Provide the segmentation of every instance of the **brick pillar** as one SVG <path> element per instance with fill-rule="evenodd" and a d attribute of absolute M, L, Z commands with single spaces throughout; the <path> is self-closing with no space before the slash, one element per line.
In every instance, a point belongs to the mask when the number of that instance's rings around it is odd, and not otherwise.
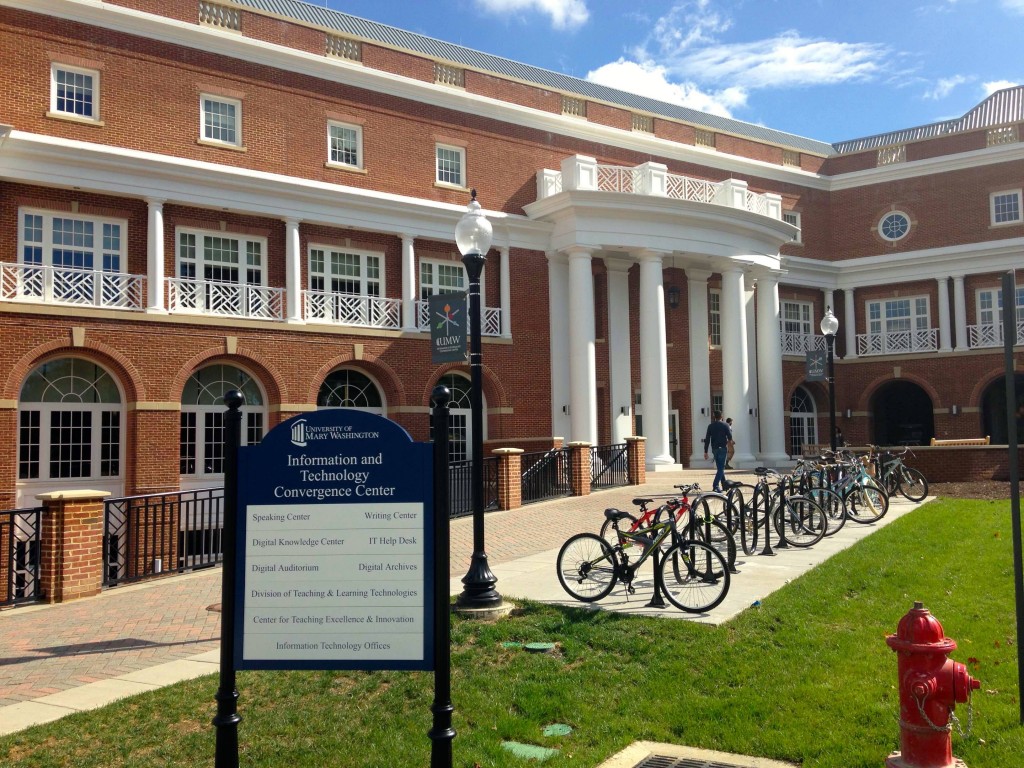
<path fill-rule="evenodd" d="M 632 436 L 626 438 L 627 445 L 628 477 L 629 484 L 634 485 L 641 485 L 646 483 L 646 457 L 645 444 L 646 438 L 641 436 Z"/>
<path fill-rule="evenodd" d="M 521 456 L 524 450 L 516 448 L 498 448 L 492 452 L 499 457 L 498 464 L 498 495 L 499 509 L 504 510 L 514 509 L 522 506 L 522 481 Z"/>
<path fill-rule="evenodd" d="M 588 442 L 579 441 L 568 443 L 572 493 L 575 496 L 584 496 L 590 494 L 591 472 L 590 449 L 592 445 Z"/>
<path fill-rule="evenodd" d="M 45 507 L 42 518 L 39 595 L 42 602 L 58 603 L 98 594 L 102 589 L 103 571 L 104 499 L 111 495 L 107 492 L 92 490 L 44 493 L 37 497 Z"/>

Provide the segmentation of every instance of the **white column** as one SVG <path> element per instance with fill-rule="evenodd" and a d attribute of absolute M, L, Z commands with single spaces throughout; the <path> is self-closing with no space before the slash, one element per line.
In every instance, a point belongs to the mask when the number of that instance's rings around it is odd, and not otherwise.
<path fill-rule="evenodd" d="M 417 307 L 418 289 L 418 284 L 415 266 L 415 256 L 414 237 L 409 235 L 401 236 L 402 248 L 402 331 L 417 331 L 419 327 L 419 319 Z"/>
<path fill-rule="evenodd" d="M 740 267 L 729 265 L 722 270 L 722 304 L 721 308 L 723 387 L 723 418 L 732 417 L 739 435 L 749 435 L 751 424 L 748 414 L 749 402 L 749 380 L 746 323 L 746 309 L 743 290 L 743 271 Z M 749 466 L 755 461 L 748 440 L 737 442 L 733 465 Z"/>
<path fill-rule="evenodd" d="M 148 210 L 147 239 L 147 311 L 153 313 L 166 313 L 165 300 L 165 258 L 163 205 L 166 200 L 155 198 L 147 198 Z"/>
<path fill-rule="evenodd" d="M 761 452 L 759 456 L 761 463 L 772 467 L 789 460 L 788 452 L 785 441 L 785 412 L 788 406 L 784 399 L 781 333 L 780 326 L 781 316 L 778 281 L 778 274 L 771 273 L 758 278 L 756 299 L 758 364 L 757 371 Z"/>
<path fill-rule="evenodd" d="M 954 314 L 956 333 L 956 343 L 955 350 L 959 351 L 969 349 L 967 330 L 966 300 L 965 293 L 965 277 L 962 275 L 953 275 L 954 295 Z"/>
<path fill-rule="evenodd" d="M 286 228 L 286 301 L 287 323 L 303 323 L 302 298 L 303 293 L 301 280 L 302 268 L 299 229 L 300 221 L 295 219 L 289 219 L 285 220 Z"/>
<path fill-rule="evenodd" d="M 611 440 L 612 445 L 623 443 L 626 437 L 633 434 L 632 421 L 632 394 L 628 280 L 628 272 L 632 262 L 622 259 L 604 258 L 607 274 L 608 310 L 608 352 Z"/>
<path fill-rule="evenodd" d="M 937 277 L 939 323 L 939 351 L 947 352 L 951 350 L 951 324 L 949 300 L 948 285 L 948 277 Z"/>
<path fill-rule="evenodd" d="M 672 468 L 678 468 L 670 452 L 668 420 L 669 412 L 664 294 L 662 261 L 664 254 L 655 251 L 644 250 L 637 253 L 640 265 L 639 316 L 641 381 L 640 386 L 643 411 L 643 428 L 646 439 L 647 465 L 654 470 Z"/>
<path fill-rule="evenodd" d="M 506 339 L 511 338 L 511 299 L 510 276 L 510 248 L 506 246 L 499 249 L 500 259 L 500 301 L 501 323 L 501 336 Z"/>
<path fill-rule="evenodd" d="M 710 417 L 711 405 L 708 298 L 708 282 L 711 272 L 688 266 L 685 270 L 687 280 L 690 378 L 690 410 L 692 441 L 689 464 L 691 468 L 703 461 L 703 440 Z"/>
<path fill-rule="evenodd" d="M 759 280 L 749 273 L 744 277 L 744 298 L 746 318 L 747 358 L 748 383 L 749 389 L 747 395 L 747 413 L 749 421 L 747 432 L 743 435 L 747 450 L 756 455 L 761 451 L 758 402 L 759 376 L 758 348 L 755 342 L 757 338 L 755 299 L 755 288 Z"/>
<path fill-rule="evenodd" d="M 845 334 L 845 359 L 852 359 L 857 357 L 856 336 L 856 312 L 855 289 L 846 289 L 844 305 L 845 308 L 843 329 Z"/>
<path fill-rule="evenodd" d="M 569 439 L 571 435 L 569 418 L 570 388 L 569 353 L 568 263 L 565 255 L 557 252 L 547 252 L 549 292 L 548 302 L 549 310 L 549 331 L 552 423 L 552 435 Z"/>
<path fill-rule="evenodd" d="M 596 349 L 595 307 L 592 268 L 592 248 L 574 246 L 568 248 L 569 298 L 568 304 L 570 403 L 571 442 L 581 441 L 597 445 L 596 378 Z"/>

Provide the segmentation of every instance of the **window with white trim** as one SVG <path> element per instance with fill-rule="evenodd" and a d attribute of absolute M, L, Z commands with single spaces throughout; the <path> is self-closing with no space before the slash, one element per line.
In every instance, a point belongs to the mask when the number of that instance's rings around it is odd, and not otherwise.
<path fill-rule="evenodd" d="M 1003 309 L 1001 288 L 985 288 L 977 291 L 977 324 L 985 326 L 1002 326 L 1002 307 Z M 1016 295 L 1016 308 L 1018 321 L 1024 320 L 1024 286 L 1015 287 Z"/>
<path fill-rule="evenodd" d="M 266 409 L 262 392 L 256 381 L 250 374 L 232 365 L 213 364 L 196 371 L 189 379 L 182 394 L 180 424 L 179 473 L 185 476 L 197 476 L 222 475 L 224 471 L 224 395 L 233 390 L 241 391 L 245 399 L 241 411 L 243 418 L 241 445 L 254 445 L 262 439 L 266 422 Z"/>
<path fill-rule="evenodd" d="M 326 246 L 311 245 L 310 249 L 309 284 L 311 290 L 326 293 L 340 293 L 364 296 L 380 297 L 383 283 L 383 260 L 381 254 L 331 248 Z"/>
<path fill-rule="evenodd" d="M 126 258 L 127 236 L 127 221 L 65 213 L 58 213 L 24 208 L 19 210 L 20 222 L 18 252 L 19 262 L 24 264 L 119 273 Z"/>
<path fill-rule="evenodd" d="M 98 71 L 55 63 L 51 64 L 51 81 L 50 112 L 55 115 L 75 117 L 95 121 L 99 121 L 99 85 L 100 79 Z"/>
<path fill-rule="evenodd" d="M 177 228 L 177 273 L 180 278 L 210 282 L 260 286 L 266 286 L 266 276 L 264 268 L 264 255 L 266 251 L 266 239 L 216 232 L 208 232 L 187 228 Z"/>
<path fill-rule="evenodd" d="M 709 289 L 708 301 L 709 315 L 709 341 L 712 346 L 721 346 L 721 291 L 717 289 Z"/>
<path fill-rule="evenodd" d="M 436 144 L 436 183 L 456 186 L 461 188 L 465 186 L 465 148 L 442 144 Z"/>
<path fill-rule="evenodd" d="M 796 244 L 802 244 L 802 234 L 801 213 L 794 211 L 784 211 L 782 214 L 782 218 L 784 222 L 797 228 L 797 232 L 793 238 L 792 242 Z"/>
<path fill-rule="evenodd" d="M 242 104 L 239 100 L 218 96 L 203 94 L 200 98 L 200 136 L 205 141 L 233 146 L 241 146 L 242 142 Z"/>
<path fill-rule="evenodd" d="M 813 306 L 812 302 L 796 301 L 785 301 L 781 301 L 782 329 L 784 333 L 791 334 L 814 335 L 813 319 Z"/>
<path fill-rule="evenodd" d="M 889 335 L 898 333 L 929 330 L 931 326 L 928 296 L 919 296 L 867 302 L 868 333 L 874 335 Z"/>
<path fill-rule="evenodd" d="M 318 393 L 317 404 L 319 408 L 347 408 L 384 415 L 384 405 L 380 390 L 376 383 L 364 373 L 354 369 L 343 368 L 332 371 L 325 379 Z"/>
<path fill-rule="evenodd" d="M 329 121 L 328 126 L 328 164 L 361 169 L 363 165 L 362 132 L 361 126 Z"/>
<path fill-rule="evenodd" d="M 994 192 L 990 196 L 990 203 L 991 225 L 1013 224 L 1022 222 L 1021 211 L 1021 189 Z"/>
<path fill-rule="evenodd" d="M 420 265 L 420 300 L 425 301 L 435 294 L 465 292 L 468 286 L 464 265 L 459 262 L 445 261 L 421 260 Z"/>

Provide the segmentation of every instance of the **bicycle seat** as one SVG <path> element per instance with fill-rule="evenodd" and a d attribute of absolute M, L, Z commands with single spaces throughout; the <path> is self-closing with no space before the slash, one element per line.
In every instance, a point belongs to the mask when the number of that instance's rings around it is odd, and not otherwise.
<path fill-rule="evenodd" d="M 742 486 L 742 482 L 734 481 L 727 480 L 723 482 L 723 488 L 728 489 L 734 488 Z"/>
<path fill-rule="evenodd" d="M 653 502 L 653 498 L 634 498 L 632 501 L 633 504 L 639 506 L 645 505 Z"/>
<path fill-rule="evenodd" d="M 630 514 L 616 508 L 605 508 L 605 518 L 611 521 L 622 521 L 620 520 L 631 518 Z"/>
<path fill-rule="evenodd" d="M 767 476 L 770 472 L 769 468 L 761 466 L 763 467 L 758 467 L 753 470 L 755 474 L 760 477 Z"/>

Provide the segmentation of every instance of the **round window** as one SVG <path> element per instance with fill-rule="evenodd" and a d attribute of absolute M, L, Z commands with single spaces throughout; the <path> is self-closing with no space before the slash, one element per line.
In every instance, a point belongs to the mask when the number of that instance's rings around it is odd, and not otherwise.
<path fill-rule="evenodd" d="M 887 214 L 880 220 L 878 228 L 881 235 L 884 239 L 891 241 L 896 241 L 901 239 L 907 235 L 910 229 L 911 224 L 908 216 L 902 212 L 895 211 Z"/>

